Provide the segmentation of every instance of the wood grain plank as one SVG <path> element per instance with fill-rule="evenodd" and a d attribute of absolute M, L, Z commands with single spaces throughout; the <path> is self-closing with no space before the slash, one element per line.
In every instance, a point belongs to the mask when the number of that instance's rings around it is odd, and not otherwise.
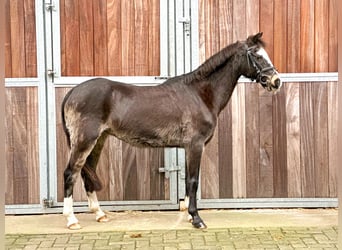
<path fill-rule="evenodd" d="M 328 69 L 329 67 L 329 72 L 337 72 L 338 70 L 338 55 L 337 51 L 338 45 L 338 29 L 337 31 L 338 25 L 338 1 L 336 0 L 330 0 L 329 3 L 329 64 Z"/>
<path fill-rule="evenodd" d="M 313 85 L 313 99 L 314 103 L 313 105 L 314 115 L 313 120 L 314 124 L 315 142 L 314 146 L 315 152 L 315 183 L 316 191 L 315 193 L 316 197 L 329 197 L 329 177 L 328 173 L 329 169 L 328 164 L 329 164 L 328 155 L 329 157 L 328 146 L 328 108 L 327 87 L 326 83 L 319 82 L 315 82 Z"/>
<path fill-rule="evenodd" d="M 329 19 L 327 18 L 329 15 L 329 1 L 315 1 L 315 6 L 314 10 L 315 18 L 315 72 L 327 72 L 329 64 L 329 53 L 327 53 L 329 46 Z"/>
<path fill-rule="evenodd" d="M 25 28 L 24 21 L 24 8 L 20 1 L 15 0 L 10 2 L 11 32 L 11 45 L 12 67 L 12 77 L 25 77 L 26 73 L 25 56 L 25 33 L 24 26 Z"/>
<path fill-rule="evenodd" d="M 11 44 L 11 17 L 10 4 L 10 0 L 6 0 L 5 3 L 5 43 L 4 47 L 5 53 L 5 77 L 8 78 L 12 77 L 12 63 Z"/>
<path fill-rule="evenodd" d="M 273 34 L 274 38 L 274 43 L 273 48 L 274 56 L 273 63 L 277 68 L 279 72 L 288 72 L 287 66 L 287 62 L 286 58 L 288 57 L 287 53 L 287 45 L 288 47 L 287 40 L 287 8 L 286 3 L 282 0 L 274 0 L 274 26 L 275 28 Z"/>
<path fill-rule="evenodd" d="M 98 199 L 104 201 L 108 201 L 110 196 L 109 184 L 110 182 L 110 155 L 113 153 L 110 151 L 109 142 L 107 138 L 106 141 L 102 150 L 98 164 L 96 168 L 96 172 L 102 183 L 103 187 L 98 193 Z"/>
<path fill-rule="evenodd" d="M 138 176 L 137 175 L 137 169 L 136 152 L 136 148 L 131 146 L 127 143 L 123 143 L 123 166 L 124 166 L 123 170 L 123 174 L 122 179 L 123 177 L 124 191 L 124 200 L 136 200 L 138 199 L 137 180 Z"/>
<path fill-rule="evenodd" d="M 232 35 L 233 29 L 233 2 L 230 0 L 224 0 L 220 1 L 217 2 L 219 2 L 218 11 L 219 13 L 217 17 L 219 20 L 219 46 L 221 50 L 233 42 L 233 33 Z"/>
<path fill-rule="evenodd" d="M 232 164 L 233 168 L 233 198 L 242 198 L 246 197 L 246 135 L 245 126 L 246 122 L 245 113 L 245 84 L 237 84 L 231 98 L 232 106 L 232 156 L 233 160 Z"/>
<path fill-rule="evenodd" d="M 13 117 L 12 115 L 13 111 L 12 92 L 12 88 L 6 88 L 5 91 L 5 129 L 6 133 L 5 138 L 5 148 L 6 160 L 5 183 L 5 204 L 7 205 L 14 204 L 14 159 L 13 124 Z"/>
<path fill-rule="evenodd" d="M 302 196 L 301 187 L 301 176 L 300 161 L 301 157 L 300 150 L 300 132 L 301 134 L 300 125 L 300 104 L 299 100 L 300 90 L 300 83 L 288 83 L 283 87 L 285 87 L 286 97 L 286 131 L 287 147 L 286 151 L 287 173 L 287 182 L 288 198 L 299 198 Z"/>
<path fill-rule="evenodd" d="M 121 19 L 122 41 L 122 45 L 121 47 L 122 51 L 122 55 L 121 57 L 122 61 L 121 66 L 122 64 L 122 75 L 126 76 L 130 76 L 134 75 L 134 64 L 135 66 L 134 49 L 135 44 L 134 35 L 134 17 L 135 15 L 133 1 L 123 1 L 121 5 Z"/>
<path fill-rule="evenodd" d="M 40 204 L 40 185 L 39 158 L 38 135 L 38 88 L 36 87 L 27 87 L 26 98 L 27 102 L 26 103 L 27 127 L 27 154 L 28 184 L 28 204 Z"/>
<path fill-rule="evenodd" d="M 259 189 L 260 175 L 259 177 L 260 165 L 260 137 L 259 130 L 260 126 L 259 115 L 259 89 L 257 84 L 248 84 L 246 87 L 246 126 L 246 172 L 246 197 L 250 198 L 254 198 L 258 197 Z"/>
<path fill-rule="evenodd" d="M 27 151 L 27 134 L 26 97 L 26 89 L 18 87 L 13 89 L 12 101 L 13 103 L 13 143 L 14 147 L 13 156 L 14 161 L 13 162 L 13 174 L 14 186 L 13 190 L 14 202 L 16 204 L 28 204 L 29 199 L 28 186 Z"/>
<path fill-rule="evenodd" d="M 288 31 L 287 38 L 287 58 L 286 62 L 287 66 L 287 72 L 292 73 L 299 72 L 300 58 L 301 57 L 300 52 L 300 48 L 301 34 L 300 25 L 299 25 L 301 18 L 300 1 L 296 0 L 288 0 L 288 4 L 287 27 Z"/>
<path fill-rule="evenodd" d="M 150 185 L 151 180 L 150 179 L 150 171 L 151 165 L 149 159 L 150 161 L 150 150 L 147 148 L 136 148 L 136 152 L 137 172 L 137 181 L 136 185 L 138 196 L 138 200 L 149 200 L 151 192 Z"/>
<path fill-rule="evenodd" d="M 110 200 L 116 200 L 120 201 L 124 200 L 124 187 L 123 172 L 124 172 L 123 168 L 125 167 L 123 164 L 123 148 L 122 141 L 117 139 L 114 137 L 110 137 L 107 139 L 109 142 L 109 147 L 111 152 L 109 161 L 110 163 L 110 172 L 109 170 L 110 180 L 109 188 L 110 196 Z"/>
<path fill-rule="evenodd" d="M 150 190 L 151 190 L 149 199 L 152 200 L 164 200 L 165 198 L 165 187 L 164 182 L 165 178 L 164 174 L 160 173 L 159 172 L 159 168 L 163 167 L 164 165 L 164 149 L 162 148 L 158 148 L 154 149 L 149 149 L 150 153 L 150 157 L 149 159 L 151 167 L 150 170 Z"/>
<path fill-rule="evenodd" d="M 315 68 L 314 66 L 315 56 L 315 43 L 314 45 L 315 37 L 315 28 L 314 30 L 315 22 L 315 0 L 301 0 L 301 19 L 300 26 L 301 34 L 300 53 L 301 57 L 300 66 L 300 72 L 314 72 Z"/>
<path fill-rule="evenodd" d="M 202 155 L 201 164 L 201 186 L 200 184 L 201 190 L 201 197 L 209 199 L 212 198 L 218 198 L 220 190 L 218 179 L 219 181 L 219 170 L 218 153 L 219 155 L 218 148 L 218 130 L 216 129 L 213 136 L 211 140 L 205 147 Z"/>
<path fill-rule="evenodd" d="M 312 98 L 313 100 L 313 95 L 311 87 L 312 83 L 305 83 L 300 85 L 300 135 L 301 149 L 300 147 L 301 155 L 301 165 L 302 193 L 302 197 L 308 198 L 315 197 L 315 161 L 314 130 L 313 105 Z"/>
<path fill-rule="evenodd" d="M 254 34 L 255 34 L 260 31 L 259 26 L 259 21 L 260 17 L 259 15 L 260 7 L 260 3 L 259 1 L 251 0 L 246 0 L 246 30 L 247 36 Z"/>
<path fill-rule="evenodd" d="M 81 49 L 80 58 L 80 76 L 94 76 L 94 47 L 98 44 L 94 42 L 94 33 L 94 29 L 93 7 L 92 5 L 93 1 L 89 0 L 84 0 L 79 6 L 79 15 L 80 23 L 79 21 L 80 28 L 79 26 L 80 32 L 80 51 Z"/>
<path fill-rule="evenodd" d="M 148 59 L 149 53 L 148 49 L 149 37 L 149 21 L 150 7 L 147 0 L 134 0 L 134 23 L 135 29 L 134 36 L 134 40 L 140 42 L 135 43 L 134 49 L 135 67 L 134 65 L 135 71 L 135 75 L 148 75 L 149 69 L 149 57 Z"/>
<path fill-rule="evenodd" d="M 258 197 L 264 197 L 262 198 L 273 197 L 274 192 L 273 187 L 273 141 L 272 139 L 273 135 L 272 112 L 272 96 L 268 95 L 265 95 L 265 91 L 259 87 L 259 105 L 260 137 L 260 149 L 259 155 L 260 159 L 259 161 L 260 165 L 259 180 Z"/>
<path fill-rule="evenodd" d="M 122 62 L 121 53 L 122 40 L 121 33 L 121 0 L 107 0 L 107 23 L 108 45 L 108 75 L 118 76 L 122 75 L 121 60 Z"/>
<path fill-rule="evenodd" d="M 233 29 L 233 40 L 234 42 L 238 40 L 245 40 L 247 36 L 246 16 L 246 3 L 245 1 L 237 0 L 232 0 L 233 2 L 233 23 L 234 27 L 240 27 L 238 28 Z"/>
<path fill-rule="evenodd" d="M 273 166 L 274 174 L 273 172 L 274 180 L 274 197 L 281 198 L 288 196 L 287 186 L 288 188 L 287 169 L 287 144 L 286 137 L 287 139 L 286 118 L 286 105 L 285 88 L 281 88 L 277 94 L 273 96 Z"/>
<path fill-rule="evenodd" d="M 218 160 L 219 166 L 219 174 L 218 178 L 219 182 L 219 198 L 233 198 L 233 162 L 232 157 L 233 159 L 232 142 L 232 109 L 231 102 L 229 102 L 225 109 L 223 109 L 219 117 L 218 122 L 218 144 L 219 156 Z"/>
<path fill-rule="evenodd" d="M 273 14 L 274 8 L 274 0 L 263 0 L 261 5 L 260 3 L 260 13 L 259 11 L 260 19 L 260 31 L 263 32 L 263 39 L 266 43 L 267 45 L 266 50 L 271 60 L 274 61 L 274 55 L 273 51 L 274 43 L 274 36 L 273 34 L 276 27 L 274 27 L 274 16 L 273 18 L 274 12 Z"/>
<path fill-rule="evenodd" d="M 215 3 L 208 3 L 206 7 L 207 9 L 205 17 L 205 27 L 206 31 L 205 44 L 206 47 L 205 52 L 206 59 L 213 55 L 214 54 L 219 51 L 219 43 L 215 42 L 220 39 L 219 38 L 219 30 L 217 17 L 218 13 L 218 7 L 217 2 Z"/>
<path fill-rule="evenodd" d="M 36 77 L 37 75 L 37 60 L 36 39 L 35 16 L 35 2 L 32 0 L 24 0 L 24 8 L 25 40 L 25 62 L 26 72 L 25 77 Z"/>
<path fill-rule="evenodd" d="M 149 33 L 148 38 L 149 36 L 148 48 L 149 70 L 148 75 L 152 76 L 156 76 L 160 75 L 160 20 L 160 1 L 158 0 L 150 0 L 149 24 Z"/>
<path fill-rule="evenodd" d="M 206 33 L 207 35 L 206 28 L 206 12 L 207 14 L 206 7 L 206 3 L 208 3 L 208 1 L 203 0 L 199 0 L 199 60 L 202 64 L 206 59 Z"/>
<path fill-rule="evenodd" d="M 80 42 L 79 5 L 79 0 L 73 1 L 65 1 L 64 8 L 64 21 L 65 25 L 64 36 L 65 41 L 64 54 L 65 61 L 64 62 L 65 67 L 64 68 L 64 76 L 80 76 Z"/>
<path fill-rule="evenodd" d="M 66 75 L 66 38 L 66 33 L 65 35 L 66 29 L 66 25 L 65 18 L 66 20 L 65 13 L 65 0 L 60 0 L 60 46 L 61 52 L 60 50 L 61 56 L 61 75 L 64 76 Z"/>
<path fill-rule="evenodd" d="M 328 144 L 329 152 L 329 192 L 329 197 L 337 197 L 337 172 L 339 164 L 338 163 L 338 152 L 337 141 L 338 127 L 337 123 L 338 115 L 338 82 L 327 82 L 328 94 L 328 138 L 329 146 Z"/>
<path fill-rule="evenodd" d="M 108 54 L 107 49 L 108 51 L 107 24 L 107 4 L 106 0 L 101 0 L 97 1 L 93 1 L 94 28 L 95 32 L 94 33 L 94 39 L 95 43 L 94 50 L 94 70 L 96 76 L 104 76 L 108 75 L 108 57 L 107 59 Z"/>

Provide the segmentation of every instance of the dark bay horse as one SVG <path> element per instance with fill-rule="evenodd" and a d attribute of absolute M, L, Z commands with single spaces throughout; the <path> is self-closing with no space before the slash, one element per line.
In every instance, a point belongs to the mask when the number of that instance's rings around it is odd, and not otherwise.
<path fill-rule="evenodd" d="M 196 196 L 198 186 L 201 157 L 204 146 L 210 141 L 217 123 L 217 118 L 221 111 L 227 104 L 240 76 L 245 76 L 261 84 L 266 90 L 275 92 L 281 87 L 281 81 L 264 48 L 264 43 L 261 38 L 262 32 L 248 37 L 245 41 L 238 41 L 228 46 L 213 56 L 192 72 L 172 78 L 157 86 L 148 86 L 142 87 L 116 82 L 101 78 L 89 80 L 71 89 L 64 98 L 62 105 L 62 118 L 64 128 L 70 148 L 69 162 L 64 173 L 64 208 L 63 213 L 67 218 L 67 228 L 72 229 L 79 229 L 80 225 L 73 212 L 73 189 L 76 178 L 81 172 L 88 198 L 90 210 L 96 213 L 96 220 L 100 222 L 107 221 L 107 217 L 100 207 L 95 192 L 101 189 L 101 184 L 96 174 L 96 166 L 105 141 L 108 135 L 112 135 L 126 142 L 136 146 L 161 147 L 181 147 L 185 149 L 186 157 L 186 192 L 189 202 L 188 210 L 193 226 L 197 228 L 206 228 L 205 224 L 198 214 Z"/>

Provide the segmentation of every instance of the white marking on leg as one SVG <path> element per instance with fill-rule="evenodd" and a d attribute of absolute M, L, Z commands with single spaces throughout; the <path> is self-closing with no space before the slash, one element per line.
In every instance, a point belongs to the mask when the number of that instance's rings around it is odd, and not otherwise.
<path fill-rule="evenodd" d="M 107 221 L 106 219 L 106 215 L 102 210 L 100 207 L 95 190 L 94 192 L 88 192 L 87 194 L 88 200 L 88 204 L 90 211 L 96 214 L 96 221 L 100 221 L 103 222 Z"/>
<path fill-rule="evenodd" d="M 184 202 L 185 204 L 185 206 L 188 210 L 189 206 L 189 197 L 187 196 L 185 196 Z"/>
<path fill-rule="evenodd" d="M 78 224 L 78 220 L 74 214 L 73 209 L 73 199 L 71 195 L 69 198 L 64 198 L 63 215 L 67 217 L 67 227 L 70 228 L 70 226 L 74 224 Z"/>

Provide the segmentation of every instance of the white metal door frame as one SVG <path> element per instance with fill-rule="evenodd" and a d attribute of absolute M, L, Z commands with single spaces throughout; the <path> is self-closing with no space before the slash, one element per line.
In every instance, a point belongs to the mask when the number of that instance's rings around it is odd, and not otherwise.
<path fill-rule="evenodd" d="M 48 176 L 48 147 L 47 143 L 48 139 L 47 126 L 47 117 L 46 94 L 47 90 L 46 77 L 45 37 L 45 29 L 44 27 L 45 23 L 44 12 L 43 10 L 45 5 L 44 1 L 35 0 L 35 5 L 36 37 L 37 61 L 37 77 L 31 78 L 11 78 L 5 79 L 5 88 L 16 87 L 38 87 L 38 127 L 39 159 L 39 165 L 40 199 L 40 204 L 29 204 L 5 205 L 5 214 L 24 214 L 45 213 L 46 211 L 43 201 L 48 195 L 48 186 L 47 182 Z"/>
<path fill-rule="evenodd" d="M 46 19 L 46 43 L 48 47 L 47 70 L 48 70 L 47 79 L 48 112 L 48 117 L 49 123 L 48 127 L 49 145 L 49 171 L 48 182 L 49 196 L 48 196 L 50 211 L 61 211 L 62 203 L 57 201 L 57 182 L 56 149 L 56 124 L 55 101 L 55 88 L 62 87 L 71 87 L 94 77 L 65 77 L 61 75 L 61 64 L 60 31 L 59 0 L 56 0 L 47 10 L 52 17 Z M 168 172 L 170 183 L 170 200 L 144 201 L 101 201 L 100 204 L 109 210 L 135 210 L 174 209 L 179 207 L 177 188 L 177 172 L 171 171 L 175 159 L 173 149 L 165 149 L 165 166 L 162 170 Z M 124 77 L 102 76 L 112 80 L 124 82 L 129 84 L 146 85 L 156 85 L 165 81 L 171 75 L 165 73 L 168 67 L 174 67 L 172 62 L 169 61 L 169 53 L 165 48 L 172 40 L 169 36 L 165 36 L 164 32 L 160 32 L 161 36 L 160 40 L 161 76 L 148 76 Z M 160 23 L 161 31 L 168 29 L 168 23 L 174 21 L 171 19 L 160 18 Z M 80 211 L 87 210 L 87 202 L 75 202 L 75 211 Z M 168 10 L 168 1 L 160 0 L 161 18 L 164 13 L 163 11 Z"/>

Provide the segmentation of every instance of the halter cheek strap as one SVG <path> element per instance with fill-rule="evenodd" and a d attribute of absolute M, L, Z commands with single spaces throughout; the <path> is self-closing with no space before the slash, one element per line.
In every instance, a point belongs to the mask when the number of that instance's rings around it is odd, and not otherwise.
<path fill-rule="evenodd" d="M 247 49 L 247 60 L 249 65 L 251 63 L 253 67 L 254 67 L 257 72 L 256 78 L 254 80 L 253 78 L 251 79 L 252 81 L 256 80 L 262 84 L 262 85 L 266 84 L 260 81 L 260 80 L 263 75 L 264 72 L 271 70 L 275 70 L 276 69 L 272 66 L 266 67 L 267 68 L 262 68 L 262 67 L 255 59 L 252 55 L 252 53 L 251 51 L 257 46 L 254 46 Z"/>

